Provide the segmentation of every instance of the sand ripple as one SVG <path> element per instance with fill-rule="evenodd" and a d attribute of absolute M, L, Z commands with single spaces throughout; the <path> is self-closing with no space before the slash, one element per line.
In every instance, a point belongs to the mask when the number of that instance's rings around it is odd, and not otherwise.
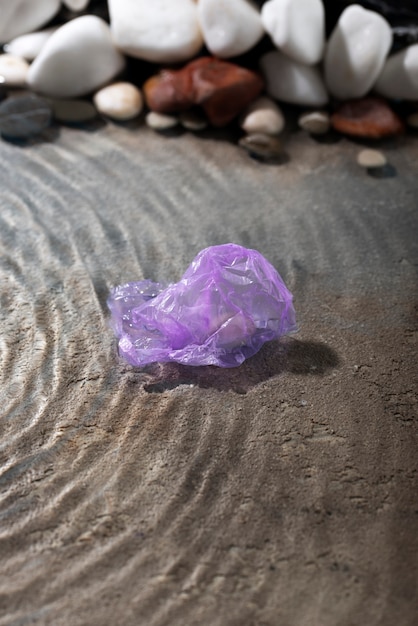
<path fill-rule="evenodd" d="M 400 419 L 378 382 L 389 376 L 402 342 L 404 375 L 412 378 L 414 323 L 407 290 L 413 285 L 416 245 L 409 235 L 417 219 L 410 193 L 414 179 L 410 165 L 397 156 L 405 178 L 377 181 L 348 169 L 356 148 L 308 144 L 295 138 L 291 163 L 280 168 L 253 163 L 230 143 L 192 138 L 157 139 L 150 133 L 109 127 L 90 134 L 68 129 L 57 142 L 20 147 L 5 143 L 0 146 L 1 429 L 0 522 L 0 625 L 41 624 L 239 625 L 312 624 L 340 624 L 342 615 L 376 625 L 380 608 L 399 596 L 395 580 L 402 577 L 404 589 L 413 589 L 413 568 L 407 551 L 394 530 L 400 523 L 408 531 L 413 506 L 408 491 L 416 479 L 412 432 L 416 390 L 412 384 L 389 382 L 405 408 Z M 108 325 L 105 300 L 111 285 L 142 278 L 177 280 L 199 248 L 231 241 L 261 250 L 279 270 L 295 294 L 302 333 L 292 339 L 270 345 L 238 370 L 155 365 L 140 372 L 119 361 Z M 384 581 L 376 594 L 370 593 L 367 569 L 370 562 L 377 562 Z M 396 497 L 403 488 L 402 521 L 397 518 Z M 403 556 L 381 559 L 389 544 Z M 372 375 L 372 354 L 380 362 L 379 378 Z M 363 428 L 364 410 L 371 430 Z M 402 219 L 392 218 L 401 205 Z"/>

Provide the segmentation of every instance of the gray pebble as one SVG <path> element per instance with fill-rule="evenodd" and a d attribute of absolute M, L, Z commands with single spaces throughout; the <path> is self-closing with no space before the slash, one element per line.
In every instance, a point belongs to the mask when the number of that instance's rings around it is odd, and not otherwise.
<path fill-rule="evenodd" d="M 277 159 L 283 155 L 283 150 L 281 141 L 276 137 L 259 133 L 251 134 L 241 138 L 238 144 L 251 154 L 262 159 Z"/>
<path fill-rule="evenodd" d="M 50 106 L 44 99 L 34 95 L 9 98 L 3 101 L 0 105 L 0 133 L 6 137 L 25 138 L 37 134 L 50 125 L 52 115 L 52 111 Z"/>
<path fill-rule="evenodd" d="M 325 134 L 329 131 L 330 127 L 330 118 L 327 112 L 321 111 L 315 111 L 313 112 L 305 113 L 299 117 L 298 122 L 299 127 L 313 135 L 320 135 Z"/>
<path fill-rule="evenodd" d="M 69 99 L 55 100 L 50 100 L 50 101 L 55 119 L 61 122 L 72 123 L 80 123 L 89 121 L 97 117 L 97 111 L 93 104 L 85 100 Z"/>

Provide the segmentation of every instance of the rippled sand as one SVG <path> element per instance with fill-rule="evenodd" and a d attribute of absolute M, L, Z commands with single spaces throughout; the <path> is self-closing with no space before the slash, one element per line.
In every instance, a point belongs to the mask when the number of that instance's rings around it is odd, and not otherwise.
<path fill-rule="evenodd" d="M 413 624 L 416 614 L 417 546 L 417 240 L 417 137 L 406 139 L 385 148 L 398 176 L 377 180 L 356 166 L 357 145 L 344 141 L 326 146 L 296 133 L 289 142 L 290 162 L 279 167 L 257 164 L 228 142 L 188 135 L 170 139 L 111 125 L 90 133 L 66 128 L 57 139 L 21 146 L 0 142 L 1 431 L 0 522 L 0 625 L 103 626 L 332 626 Z M 156 365 L 139 372 L 118 359 L 105 305 L 110 286 L 142 278 L 177 280 L 196 253 L 203 247 L 230 241 L 258 249 L 276 266 L 294 294 L 300 333 L 269 345 L 241 367 L 233 370 Z"/>

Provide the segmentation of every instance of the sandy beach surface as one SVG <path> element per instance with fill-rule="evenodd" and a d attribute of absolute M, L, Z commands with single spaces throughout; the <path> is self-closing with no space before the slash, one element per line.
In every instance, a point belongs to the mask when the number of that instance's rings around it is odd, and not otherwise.
<path fill-rule="evenodd" d="M 411 626 L 416 623 L 418 567 L 417 353 L 418 337 L 418 138 L 413 135 L 382 145 L 391 166 L 382 178 L 370 175 L 355 162 L 360 145 L 350 141 L 318 142 L 298 131 L 287 139 L 288 162 L 278 165 L 260 164 L 227 140 L 215 135 L 160 137 L 147 130 L 110 125 L 100 128 L 51 130 L 26 146 L 0 142 L 0 245 L 1 327 L 0 626 L 99 626 Z M 299 333 L 267 346 L 236 370 L 156 364 L 140 371 L 120 361 L 108 322 L 106 299 L 111 286 L 143 278 L 176 281 L 200 248 L 229 241 L 260 250 L 279 271 L 294 295 Z"/>

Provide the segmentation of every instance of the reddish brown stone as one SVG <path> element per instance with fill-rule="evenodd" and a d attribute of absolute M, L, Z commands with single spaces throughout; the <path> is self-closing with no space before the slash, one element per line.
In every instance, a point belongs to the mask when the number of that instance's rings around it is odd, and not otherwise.
<path fill-rule="evenodd" d="M 143 86 L 144 94 L 147 105 L 153 111 L 161 113 L 168 113 L 185 111 L 194 105 L 192 78 L 189 72 L 185 71 L 186 67 L 181 70 L 165 70 L 147 80 Z"/>
<path fill-rule="evenodd" d="M 223 126 L 227 124 L 234 118 L 251 102 L 258 96 L 263 87 L 263 81 L 259 75 L 249 70 L 228 62 L 209 57 L 204 57 L 189 64 L 188 68 L 192 75 L 193 79 L 195 103 L 202 106 L 210 122 L 215 126 Z"/>
<path fill-rule="evenodd" d="M 370 97 L 359 100 L 355 100 L 343 103 L 331 117 L 331 122 L 334 129 L 342 133 L 359 137 L 378 139 L 383 137 L 395 135 L 402 133 L 404 129 L 403 123 L 383 99 Z"/>
<path fill-rule="evenodd" d="M 211 124 L 215 126 L 223 126 L 227 124 L 235 117 L 253 100 L 258 96 L 263 87 L 263 81 L 259 75 L 251 71 L 236 65 L 210 57 L 202 57 L 190 63 L 180 70 L 166 70 L 148 80 L 144 85 L 144 93 L 147 104 L 151 110 L 162 113 L 167 113 L 183 111 L 196 104 L 202 106 Z"/>

